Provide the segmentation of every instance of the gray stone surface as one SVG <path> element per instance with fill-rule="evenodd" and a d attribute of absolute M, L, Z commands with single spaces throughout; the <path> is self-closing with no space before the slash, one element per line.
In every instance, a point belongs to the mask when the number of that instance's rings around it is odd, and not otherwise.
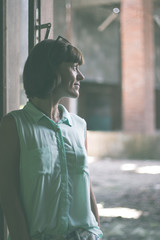
<path fill-rule="evenodd" d="M 101 207 L 99 211 L 101 213 L 107 213 L 108 209 L 114 210 L 117 215 L 116 217 L 108 216 L 100 217 L 101 225 L 104 235 L 103 240 L 160 240 L 160 226 L 159 228 L 160 219 L 160 161 L 142 160 L 131 160 L 103 159 L 89 158 L 89 165 L 92 183 L 98 204 Z M 139 217 L 135 218 L 132 218 L 133 211 L 137 211 L 141 213 Z M 130 216 L 124 217 L 125 211 L 132 214 Z M 119 209 L 122 209 L 121 214 L 119 214 Z"/>

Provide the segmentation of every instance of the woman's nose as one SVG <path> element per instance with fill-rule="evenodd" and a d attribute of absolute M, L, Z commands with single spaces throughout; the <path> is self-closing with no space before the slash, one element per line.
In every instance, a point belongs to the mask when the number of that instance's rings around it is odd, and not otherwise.
<path fill-rule="evenodd" d="M 85 79 L 85 76 L 79 71 L 78 70 L 77 79 L 77 80 L 81 81 Z"/>

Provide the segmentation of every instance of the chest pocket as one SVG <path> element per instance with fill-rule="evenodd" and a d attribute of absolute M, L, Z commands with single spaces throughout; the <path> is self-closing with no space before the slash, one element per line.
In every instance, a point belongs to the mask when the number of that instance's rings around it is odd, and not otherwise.
<path fill-rule="evenodd" d="M 86 149 L 81 147 L 78 147 L 78 149 L 77 147 L 75 151 L 76 155 L 76 172 L 79 173 L 84 173 L 84 172 L 88 174 L 89 174 L 88 165 L 87 156 Z"/>
<path fill-rule="evenodd" d="M 84 173 L 84 172 L 88 174 L 89 173 L 88 168 L 87 157 L 86 150 L 80 147 L 76 147 L 76 149 L 72 147 L 65 146 L 66 152 L 67 161 L 68 167 L 68 171 L 73 173 L 80 174 Z"/>
<path fill-rule="evenodd" d="M 54 170 L 58 156 L 58 152 L 56 146 L 51 146 L 49 147 L 37 148 L 32 150 L 26 151 L 25 156 L 25 163 L 24 161 L 25 169 L 27 172 L 33 176 L 33 175 L 42 174 L 52 174 Z"/>

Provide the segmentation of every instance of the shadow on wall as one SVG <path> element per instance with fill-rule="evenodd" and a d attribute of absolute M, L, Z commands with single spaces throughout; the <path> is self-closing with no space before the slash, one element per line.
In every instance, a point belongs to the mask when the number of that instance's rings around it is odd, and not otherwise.
<path fill-rule="evenodd" d="M 102 157 L 122 158 L 122 159 L 126 158 L 133 159 L 160 159 L 160 134 L 151 135 L 139 134 L 127 134 L 115 132 L 98 132 L 88 131 L 88 152 L 89 156 L 99 157 L 104 158 Z"/>

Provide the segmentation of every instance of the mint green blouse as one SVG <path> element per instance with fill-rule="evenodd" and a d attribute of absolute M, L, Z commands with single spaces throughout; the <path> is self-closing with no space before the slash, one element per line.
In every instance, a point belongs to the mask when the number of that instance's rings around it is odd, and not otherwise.
<path fill-rule="evenodd" d="M 16 122 L 18 134 L 20 142 L 20 171 L 21 199 L 26 217 L 31 238 L 42 239 L 51 239 L 68 234 L 78 228 L 82 228 L 102 237 L 102 233 L 91 210 L 90 199 L 90 189 L 89 174 L 85 144 L 86 124 L 84 120 L 76 115 L 68 112 L 63 105 L 59 105 L 59 109 L 63 112 L 62 118 L 57 124 L 36 108 L 29 101 L 23 109 L 11 112 Z"/>

